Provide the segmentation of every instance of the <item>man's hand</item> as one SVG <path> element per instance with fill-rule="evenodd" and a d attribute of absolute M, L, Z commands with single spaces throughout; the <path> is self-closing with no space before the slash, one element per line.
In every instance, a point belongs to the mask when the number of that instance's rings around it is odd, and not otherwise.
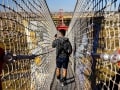
<path fill-rule="evenodd" d="M 54 37 L 55 37 L 56 40 L 57 38 L 57 34 L 56 33 Z"/>

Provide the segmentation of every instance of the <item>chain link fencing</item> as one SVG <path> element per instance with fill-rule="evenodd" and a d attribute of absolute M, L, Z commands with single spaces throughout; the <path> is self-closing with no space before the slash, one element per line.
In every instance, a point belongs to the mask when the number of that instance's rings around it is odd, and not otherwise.
<path fill-rule="evenodd" d="M 78 90 L 119 90 L 120 88 L 120 57 L 119 59 L 120 53 L 120 5 L 120 0 L 77 0 L 76 7 L 75 6 L 73 17 L 69 26 L 68 30 L 67 35 L 70 39 L 74 48 L 72 49 L 74 50 L 73 55 L 74 53 L 73 69 L 76 73 L 76 80 L 78 88 Z"/>
<path fill-rule="evenodd" d="M 44 89 L 45 90 L 49 90 L 51 81 L 53 76 L 52 74 L 54 71 L 55 65 L 51 60 L 54 58 L 51 56 L 53 51 L 51 48 L 51 43 L 53 39 L 54 38 L 52 38 L 55 33 L 56 29 L 51 17 L 47 4 L 45 0 L 0 0 L 0 73 L 1 71 L 0 76 L 1 80 L 0 81 L 0 89 L 5 90 L 40 90 Z"/>

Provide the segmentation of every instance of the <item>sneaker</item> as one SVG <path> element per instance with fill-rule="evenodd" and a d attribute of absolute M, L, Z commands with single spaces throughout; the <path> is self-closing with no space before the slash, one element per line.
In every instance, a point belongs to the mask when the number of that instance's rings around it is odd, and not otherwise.
<path fill-rule="evenodd" d="M 64 82 L 61 82 L 61 85 L 62 87 L 65 86 Z"/>
<path fill-rule="evenodd" d="M 66 85 L 66 81 L 62 82 L 61 81 L 61 86 L 65 86 Z"/>
<path fill-rule="evenodd" d="M 63 78 L 61 81 L 61 86 L 65 86 L 66 84 L 66 78 Z"/>

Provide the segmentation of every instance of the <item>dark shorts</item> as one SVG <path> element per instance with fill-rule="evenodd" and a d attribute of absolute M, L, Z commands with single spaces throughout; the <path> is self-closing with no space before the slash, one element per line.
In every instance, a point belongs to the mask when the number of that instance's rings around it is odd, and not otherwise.
<path fill-rule="evenodd" d="M 67 69 L 69 60 L 69 58 L 62 57 L 58 57 L 56 60 L 56 67 L 58 68 L 62 68 Z"/>

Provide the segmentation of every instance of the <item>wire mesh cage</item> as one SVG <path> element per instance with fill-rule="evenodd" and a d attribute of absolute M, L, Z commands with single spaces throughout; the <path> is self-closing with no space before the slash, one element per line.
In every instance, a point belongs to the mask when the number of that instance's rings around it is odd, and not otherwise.
<path fill-rule="evenodd" d="M 76 73 L 77 79 L 76 79 L 79 90 L 92 90 L 90 89 L 97 90 L 116 90 L 120 89 L 120 85 L 119 80 L 120 74 L 119 57 L 118 59 L 119 54 L 120 42 L 119 38 L 120 24 L 120 1 L 118 0 L 77 0 L 76 7 L 75 6 L 73 17 L 70 24 L 67 34 L 71 41 L 73 45 L 74 49 L 74 55 L 75 61 L 73 62 L 76 66 L 75 71 L 76 69 Z"/>
<path fill-rule="evenodd" d="M 3 90 L 38 90 L 43 89 L 48 90 L 50 86 L 50 83 L 52 79 L 52 75 L 50 73 L 54 70 L 49 68 L 52 67 L 54 68 L 54 63 L 52 62 L 53 63 L 50 62 L 51 58 L 50 51 L 52 54 L 51 46 L 52 36 L 55 32 L 53 31 L 56 31 L 55 26 L 50 15 L 50 13 L 45 0 L 1 0 L 0 3 L 0 71 L 0 89 Z M 49 79 L 49 80 L 46 79 L 50 78 Z"/>

